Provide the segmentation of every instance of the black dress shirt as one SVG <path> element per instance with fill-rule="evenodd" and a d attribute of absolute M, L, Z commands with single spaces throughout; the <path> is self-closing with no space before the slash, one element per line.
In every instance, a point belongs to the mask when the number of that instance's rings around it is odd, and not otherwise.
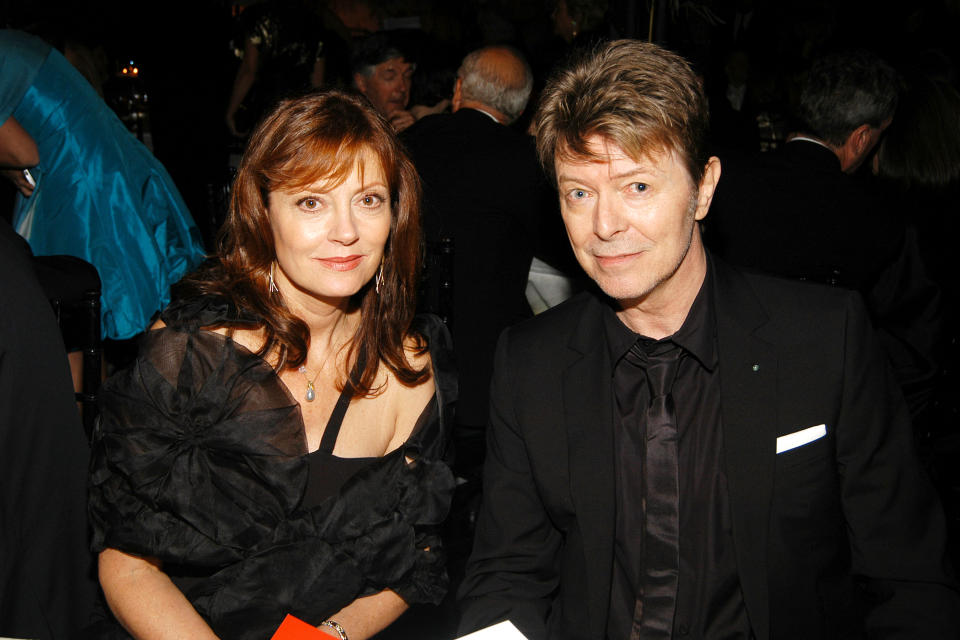
<path fill-rule="evenodd" d="M 644 568 L 643 542 L 644 532 L 644 411 L 650 401 L 644 370 L 626 361 L 624 356 L 637 340 L 643 348 L 671 340 L 683 350 L 672 393 L 676 409 L 678 431 L 680 568 L 672 636 L 679 638 L 743 639 L 752 637 L 741 591 L 732 542 L 729 500 L 722 460 L 722 429 L 720 407 L 720 385 L 711 279 L 712 267 L 708 266 L 706 278 L 680 330 L 659 342 L 634 333 L 621 322 L 612 306 L 605 316 L 605 333 L 613 367 L 615 456 L 617 497 L 615 554 L 607 632 L 609 640 L 641 638 L 634 630 L 639 626 L 642 607 L 636 607 Z"/>

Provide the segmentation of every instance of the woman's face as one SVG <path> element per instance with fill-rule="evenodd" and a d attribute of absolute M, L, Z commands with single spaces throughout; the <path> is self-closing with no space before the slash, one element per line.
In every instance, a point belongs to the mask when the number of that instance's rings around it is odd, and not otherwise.
<path fill-rule="evenodd" d="M 358 292 L 378 271 L 390 230 L 391 220 L 390 191 L 379 160 L 369 149 L 360 154 L 356 167 L 339 186 L 331 188 L 321 182 L 293 192 L 278 190 L 269 192 L 268 213 L 273 234 L 278 268 L 274 278 L 284 296 L 292 300 L 308 297 L 324 300 L 336 304 Z"/>

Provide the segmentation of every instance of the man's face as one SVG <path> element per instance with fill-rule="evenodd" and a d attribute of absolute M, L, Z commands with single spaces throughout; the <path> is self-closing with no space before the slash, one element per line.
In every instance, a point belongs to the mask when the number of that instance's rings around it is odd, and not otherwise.
<path fill-rule="evenodd" d="M 372 75 L 368 77 L 361 74 L 355 74 L 355 80 L 357 87 L 373 104 L 380 112 L 388 118 L 396 112 L 406 108 L 409 98 L 414 65 L 406 62 L 403 58 L 394 58 L 376 65 Z"/>
<path fill-rule="evenodd" d="M 712 157 L 705 174 L 704 189 L 698 192 L 686 168 L 674 152 L 665 151 L 634 161 L 616 145 L 599 136 L 594 136 L 587 141 L 593 160 L 573 159 L 557 154 L 555 164 L 563 219 L 576 257 L 585 271 L 606 293 L 626 306 L 633 306 L 669 291 L 669 284 L 680 274 L 686 276 L 703 255 L 695 222 L 706 215 L 719 172 L 719 161 Z M 687 259 L 693 242 L 699 254 L 693 261 Z"/>

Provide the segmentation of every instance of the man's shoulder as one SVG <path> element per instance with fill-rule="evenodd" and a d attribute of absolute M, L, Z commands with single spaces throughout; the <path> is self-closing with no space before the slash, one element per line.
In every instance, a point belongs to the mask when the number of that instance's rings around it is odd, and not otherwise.
<path fill-rule="evenodd" d="M 858 295 L 850 289 L 804 280 L 788 278 L 762 271 L 730 264 L 714 256 L 715 269 L 721 289 L 725 286 L 738 287 L 747 286 L 763 302 L 788 308 L 840 304 L 844 304 L 847 298 Z"/>
<path fill-rule="evenodd" d="M 599 325 L 602 310 L 605 303 L 600 294 L 592 291 L 584 291 L 558 305 L 511 327 L 504 332 L 511 350 L 519 349 L 524 352 L 555 348 L 565 345 L 580 326 L 586 323 Z"/>
<path fill-rule="evenodd" d="M 746 318 L 749 313 L 744 310 L 754 304 L 758 305 L 772 327 L 778 327 L 783 336 L 812 334 L 835 331 L 839 323 L 844 323 L 849 313 L 866 313 L 862 298 L 857 292 L 843 287 L 826 285 L 814 282 L 789 279 L 757 271 L 732 266 L 715 259 L 717 279 L 715 305 L 723 318 L 736 317 Z"/>
<path fill-rule="evenodd" d="M 483 144 L 489 146 L 510 146 L 523 147 L 528 146 L 533 149 L 532 141 L 526 135 L 495 121 L 485 114 L 474 109 L 465 108 L 453 113 L 441 113 L 424 117 L 403 133 L 401 137 L 411 145 L 429 144 L 432 140 L 443 144 L 452 151 L 458 151 L 452 143 L 448 136 L 454 136 L 458 139 L 467 140 L 474 144 Z"/>

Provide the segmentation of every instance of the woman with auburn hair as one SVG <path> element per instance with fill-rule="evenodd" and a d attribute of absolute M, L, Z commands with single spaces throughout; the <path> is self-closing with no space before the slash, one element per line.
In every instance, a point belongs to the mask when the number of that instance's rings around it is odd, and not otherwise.
<path fill-rule="evenodd" d="M 94 441 L 90 502 L 101 585 L 111 611 L 93 632 L 99 637 L 269 638 L 289 613 L 337 638 L 367 638 L 386 626 L 412 602 L 440 602 L 447 585 L 436 526 L 446 517 L 454 480 L 443 460 L 449 414 L 456 386 L 448 367 L 449 337 L 437 318 L 413 316 L 419 261 L 419 182 L 389 124 L 361 98 L 333 90 L 281 103 L 253 134 L 236 179 L 216 259 L 175 287 L 174 299 L 142 344 L 137 362 L 105 383 L 102 393 L 102 420 Z"/>

